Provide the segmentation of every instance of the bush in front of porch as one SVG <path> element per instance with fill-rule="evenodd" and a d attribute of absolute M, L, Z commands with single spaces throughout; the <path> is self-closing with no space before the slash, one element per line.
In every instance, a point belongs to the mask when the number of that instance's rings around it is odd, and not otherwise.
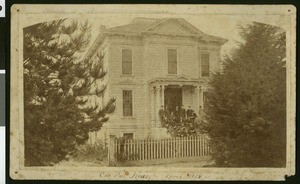
<path fill-rule="evenodd" d="M 205 133 L 203 126 L 205 125 L 203 119 L 201 119 L 195 115 L 192 117 L 187 117 L 183 115 L 174 115 L 171 113 L 164 112 L 159 114 L 161 122 L 163 127 L 167 129 L 168 133 L 170 133 L 172 137 L 186 137 L 203 133 Z"/>

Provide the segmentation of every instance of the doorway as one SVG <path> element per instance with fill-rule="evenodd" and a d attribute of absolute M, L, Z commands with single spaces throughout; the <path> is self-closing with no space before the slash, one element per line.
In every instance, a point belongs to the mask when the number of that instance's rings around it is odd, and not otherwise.
<path fill-rule="evenodd" d="M 169 110 L 169 112 L 175 112 L 176 107 L 178 106 L 180 108 L 182 104 L 182 88 L 166 88 L 164 94 L 164 105 L 167 110 Z"/>

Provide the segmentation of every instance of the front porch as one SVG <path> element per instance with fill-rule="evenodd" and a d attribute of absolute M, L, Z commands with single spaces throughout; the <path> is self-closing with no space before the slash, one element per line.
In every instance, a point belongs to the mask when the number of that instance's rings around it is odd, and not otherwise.
<path fill-rule="evenodd" d="M 158 79 L 154 80 L 149 83 L 150 93 L 150 125 L 152 134 L 160 134 L 165 131 L 160 132 L 161 127 L 161 123 L 159 117 L 159 110 L 163 108 L 171 112 L 175 111 L 176 107 L 180 108 L 182 105 L 186 110 L 190 106 L 193 111 L 198 115 L 199 111 L 199 108 L 203 108 L 203 92 L 206 85 L 202 82 L 198 80 L 193 80 L 180 77 L 182 78 L 168 79 Z"/>

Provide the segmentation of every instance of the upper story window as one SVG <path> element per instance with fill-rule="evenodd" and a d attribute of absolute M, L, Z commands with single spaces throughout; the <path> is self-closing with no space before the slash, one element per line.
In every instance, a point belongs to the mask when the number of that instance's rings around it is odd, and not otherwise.
<path fill-rule="evenodd" d="M 132 50 L 128 49 L 123 49 L 122 52 L 122 74 L 131 75 L 132 75 Z"/>
<path fill-rule="evenodd" d="M 204 77 L 209 77 L 209 54 L 201 54 L 201 76 Z"/>
<path fill-rule="evenodd" d="M 133 115 L 133 111 L 132 96 L 132 90 L 123 90 L 123 117 L 132 117 Z"/>
<path fill-rule="evenodd" d="M 177 50 L 175 49 L 168 49 L 168 74 L 177 74 Z"/>

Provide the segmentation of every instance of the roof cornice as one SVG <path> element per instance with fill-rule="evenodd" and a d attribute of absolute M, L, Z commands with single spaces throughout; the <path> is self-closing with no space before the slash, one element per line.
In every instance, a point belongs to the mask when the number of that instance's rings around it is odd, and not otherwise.
<path fill-rule="evenodd" d="M 214 42 L 221 45 L 225 44 L 228 40 L 228 39 L 221 38 L 216 36 L 209 35 L 205 33 L 204 33 L 190 23 L 184 19 L 180 18 L 164 18 L 162 19 L 157 19 L 157 21 L 151 24 L 142 31 L 136 33 L 120 32 L 112 32 L 108 29 L 101 31 L 95 41 L 92 45 L 87 53 L 84 57 L 84 60 L 89 59 L 104 39 L 105 37 L 110 36 L 139 37 L 145 37 L 149 36 L 154 35 L 169 37 L 182 37 L 196 39 L 198 40 L 196 41 L 208 43 L 209 42 Z M 176 34 L 178 35 L 172 34 L 167 34 L 163 33 L 153 32 L 152 31 L 155 27 L 160 25 L 168 21 L 175 21 L 177 22 L 188 29 L 193 33 L 191 34 Z M 144 18 L 140 18 L 138 19 L 142 19 Z M 147 19 L 146 17 L 145 20 Z"/>

